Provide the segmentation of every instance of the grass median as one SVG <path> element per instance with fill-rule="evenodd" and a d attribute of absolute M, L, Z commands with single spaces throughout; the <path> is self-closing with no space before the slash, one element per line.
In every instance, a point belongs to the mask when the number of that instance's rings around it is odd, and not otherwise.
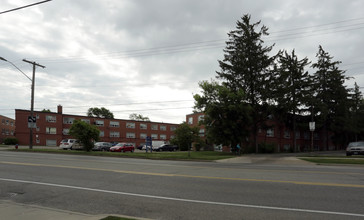
<path fill-rule="evenodd" d="M 362 156 L 348 157 L 344 156 L 340 157 L 326 156 L 328 157 L 323 156 L 317 157 L 319 156 L 315 156 L 311 157 L 298 157 L 299 159 L 315 163 L 320 164 L 345 164 L 360 165 L 364 165 L 364 157 Z"/>
<path fill-rule="evenodd" d="M 90 151 L 90 152 L 74 150 L 49 149 L 48 149 L 8 149 L 9 151 L 28 152 L 48 153 L 67 154 L 75 155 L 96 156 L 116 157 L 137 158 L 151 159 L 172 160 L 192 160 L 211 161 L 232 158 L 236 156 L 230 153 L 209 151 L 191 151 L 190 154 L 186 151 L 166 152 L 154 152 L 150 153 L 150 152 L 146 153 L 145 151 L 141 151 L 130 153 L 132 152 L 108 152 Z"/>

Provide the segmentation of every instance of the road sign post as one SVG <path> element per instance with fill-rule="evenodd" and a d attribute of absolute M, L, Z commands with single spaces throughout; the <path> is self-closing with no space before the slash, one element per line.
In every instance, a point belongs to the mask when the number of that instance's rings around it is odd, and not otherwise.
<path fill-rule="evenodd" d="M 34 116 L 28 116 L 28 128 L 36 128 L 36 117 Z"/>

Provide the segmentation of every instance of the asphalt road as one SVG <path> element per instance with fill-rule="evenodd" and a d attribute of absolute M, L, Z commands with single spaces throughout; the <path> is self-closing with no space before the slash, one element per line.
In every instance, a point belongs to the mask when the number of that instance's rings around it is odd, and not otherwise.
<path fill-rule="evenodd" d="M 117 214 L 154 219 L 321 219 L 364 219 L 364 170 L 362 166 L 283 165 L 264 163 L 230 163 L 167 161 L 98 157 L 0 151 L 0 200 L 10 200 L 17 203 L 30 204 L 90 214 Z"/>

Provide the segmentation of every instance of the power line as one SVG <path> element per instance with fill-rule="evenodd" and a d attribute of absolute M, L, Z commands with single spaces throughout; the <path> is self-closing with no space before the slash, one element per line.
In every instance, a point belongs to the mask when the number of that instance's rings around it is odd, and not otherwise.
<path fill-rule="evenodd" d="M 39 2 L 24 6 L 12 9 L 6 11 L 0 12 L 0 14 L 8 13 L 9 12 L 18 10 L 29 7 L 44 3 L 51 1 L 53 0 L 47 0 Z"/>

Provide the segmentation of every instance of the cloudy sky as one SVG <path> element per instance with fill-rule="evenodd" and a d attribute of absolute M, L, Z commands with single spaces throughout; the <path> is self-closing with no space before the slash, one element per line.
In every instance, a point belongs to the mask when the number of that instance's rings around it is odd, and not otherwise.
<path fill-rule="evenodd" d="M 0 14 L 0 56 L 10 61 L 30 77 L 32 73 L 32 66 L 22 61 L 24 58 L 46 66 L 45 70 L 37 67 L 35 81 L 35 110 L 49 109 L 55 112 L 58 104 L 62 105 L 64 114 L 85 115 L 89 107 L 106 107 L 119 119 L 128 119 L 130 114 L 137 113 L 149 117 L 152 121 L 172 123 L 181 123 L 193 109 L 193 95 L 200 91 L 198 82 L 214 78 L 219 69 L 218 60 L 222 59 L 228 32 L 235 29 L 236 22 L 245 14 L 251 14 L 253 22 L 260 21 L 269 28 L 270 35 L 264 38 L 266 45 L 275 44 L 272 54 L 282 50 L 295 50 L 300 59 L 307 57 L 315 63 L 319 44 L 337 61 L 342 61 L 341 68 L 347 71 L 345 75 L 355 77 L 345 83 L 349 87 L 353 87 L 355 81 L 364 93 L 364 41 L 364 0 L 253 0 L 67 0 L 54 0 L 49 2 L 11 12 Z M 15 119 L 14 109 L 30 109 L 31 81 L 9 63 L 0 60 L 0 114 Z M 38 2 L 41 0 L 1 0 L 0 12 Z"/>

